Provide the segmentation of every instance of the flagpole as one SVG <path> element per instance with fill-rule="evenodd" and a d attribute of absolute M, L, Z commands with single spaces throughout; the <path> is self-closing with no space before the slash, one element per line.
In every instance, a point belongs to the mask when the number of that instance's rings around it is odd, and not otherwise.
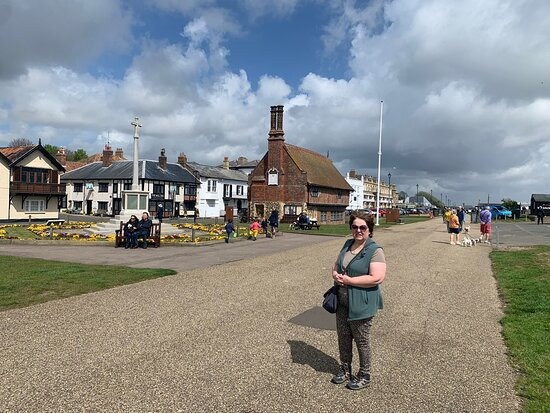
<path fill-rule="evenodd" d="M 381 184 L 380 186 L 381 170 L 381 157 L 382 153 L 381 149 L 382 135 L 383 113 L 383 102 L 381 99 L 380 104 L 380 115 L 379 136 L 378 159 L 378 164 L 377 187 L 377 198 L 376 205 L 377 203 L 376 214 L 376 221 L 375 225 L 377 226 L 379 225 L 380 205 L 380 190 Z"/>

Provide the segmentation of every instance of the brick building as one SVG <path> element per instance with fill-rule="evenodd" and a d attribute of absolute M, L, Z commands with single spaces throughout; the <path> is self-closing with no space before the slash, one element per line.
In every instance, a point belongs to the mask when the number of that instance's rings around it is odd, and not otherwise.
<path fill-rule="evenodd" d="M 283 127 L 283 106 L 271 106 L 271 126 L 268 138 L 268 151 L 249 176 L 249 203 L 251 210 L 251 215 L 261 217 L 269 215 L 273 208 L 279 209 L 280 218 L 295 216 L 304 211 L 312 218 L 316 218 L 320 223 L 345 223 L 345 210 L 349 203 L 350 193 L 353 189 L 335 167 L 329 158 L 313 151 L 285 143 Z"/>

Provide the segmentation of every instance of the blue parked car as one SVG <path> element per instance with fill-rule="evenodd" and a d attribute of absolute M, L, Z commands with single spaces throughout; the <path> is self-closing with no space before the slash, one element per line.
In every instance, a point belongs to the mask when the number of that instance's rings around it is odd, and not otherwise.
<path fill-rule="evenodd" d="M 493 205 L 495 206 L 491 206 L 491 211 L 492 219 L 496 219 L 501 218 L 501 219 L 510 218 L 512 217 L 512 212 L 506 208 L 500 205 Z"/>

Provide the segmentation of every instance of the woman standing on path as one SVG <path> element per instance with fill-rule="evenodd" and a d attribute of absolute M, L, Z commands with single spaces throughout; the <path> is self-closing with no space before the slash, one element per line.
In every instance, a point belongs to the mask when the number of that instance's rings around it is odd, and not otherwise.
<path fill-rule="evenodd" d="M 380 286 L 384 279 L 386 271 L 385 257 L 382 249 L 372 240 L 374 225 L 373 218 L 360 211 L 355 211 L 351 214 L 349 223 L 353 239 L 347 240 L 342 248 L 334 265 L 332 275 L 335 282 L 338 286 L 338 307 L 336 313 L 336 322 L 341 365 L 340 371 L 333 376 L 332 383 L 341 384 L 348 381 L 347 388 L 354 390 L 358 390 L 367 386 L 371 379 L 371 359 L 370 330 L 374 316 L 379 309 L 383 308 L 383 303 Z M 352 377 L 352 346 L 354 340 L 359 354 L 359 371 L 356 377 Z"/>
<path fill-rule="evenodd" d="M 450 242 L 451 245 L 459 244 L 460 222 L 456 210 L 453 209 L 449 220 L 449 224 Z M 453 238 L 454 236 L 454 240 L 453 242 Z"/>

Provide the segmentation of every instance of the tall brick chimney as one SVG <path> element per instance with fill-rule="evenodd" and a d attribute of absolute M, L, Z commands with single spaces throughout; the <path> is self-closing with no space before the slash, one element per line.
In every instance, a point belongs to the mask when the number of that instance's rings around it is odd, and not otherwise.
<path fill-rule="evenodd" d="M 158 159 L 158 164 L 161 169 L 166 170 L 167 168 L 167 158 L 165 152 L 165 148 L 162 148 Z"/>
<path fill-rule="evenodd" d="M 283 115 L 283 108 L 282 104 L 277 106 L 271 106 L 271 125 L 268 138 L 268 170 L 275 169 L 281 173 L 283 159 L 284 145 Z"/>
<path fill-rule="evenodd" d="M 123 157 L 123 149 L 121 148 L 116 148 L 115 155 L 115 156 L 119 158 L 117 159 L 122 159 Z"/>
<path fill-rule="evenodd" d="M 106 144 L 105 146 L 104 146 L 102 159 L 103 163 L 103 167 L 108 167 L 112 165 L 113 159 L 113 152 L 112 147 Z"/>
<path fill-rule="evenodd" d="M 229 159 L 226 155 L 223 160 L 223 168 L 228 170 L 229 168 Z"/>
<path fill-rule="evenodd" d="M 62 147 L 61 147 L 57 149 L 56 158 L 57 160 L 61 165 L 66 166 L 67 157 L 66 154 L 65 149 Z"/>
<path fill-rule="evenodd" d="M 178 157 L 178 162 L 181 166 L 185 167 L 187 163 L 187 159 L 186 155 L 182 152 L 181 151 Z"/>

